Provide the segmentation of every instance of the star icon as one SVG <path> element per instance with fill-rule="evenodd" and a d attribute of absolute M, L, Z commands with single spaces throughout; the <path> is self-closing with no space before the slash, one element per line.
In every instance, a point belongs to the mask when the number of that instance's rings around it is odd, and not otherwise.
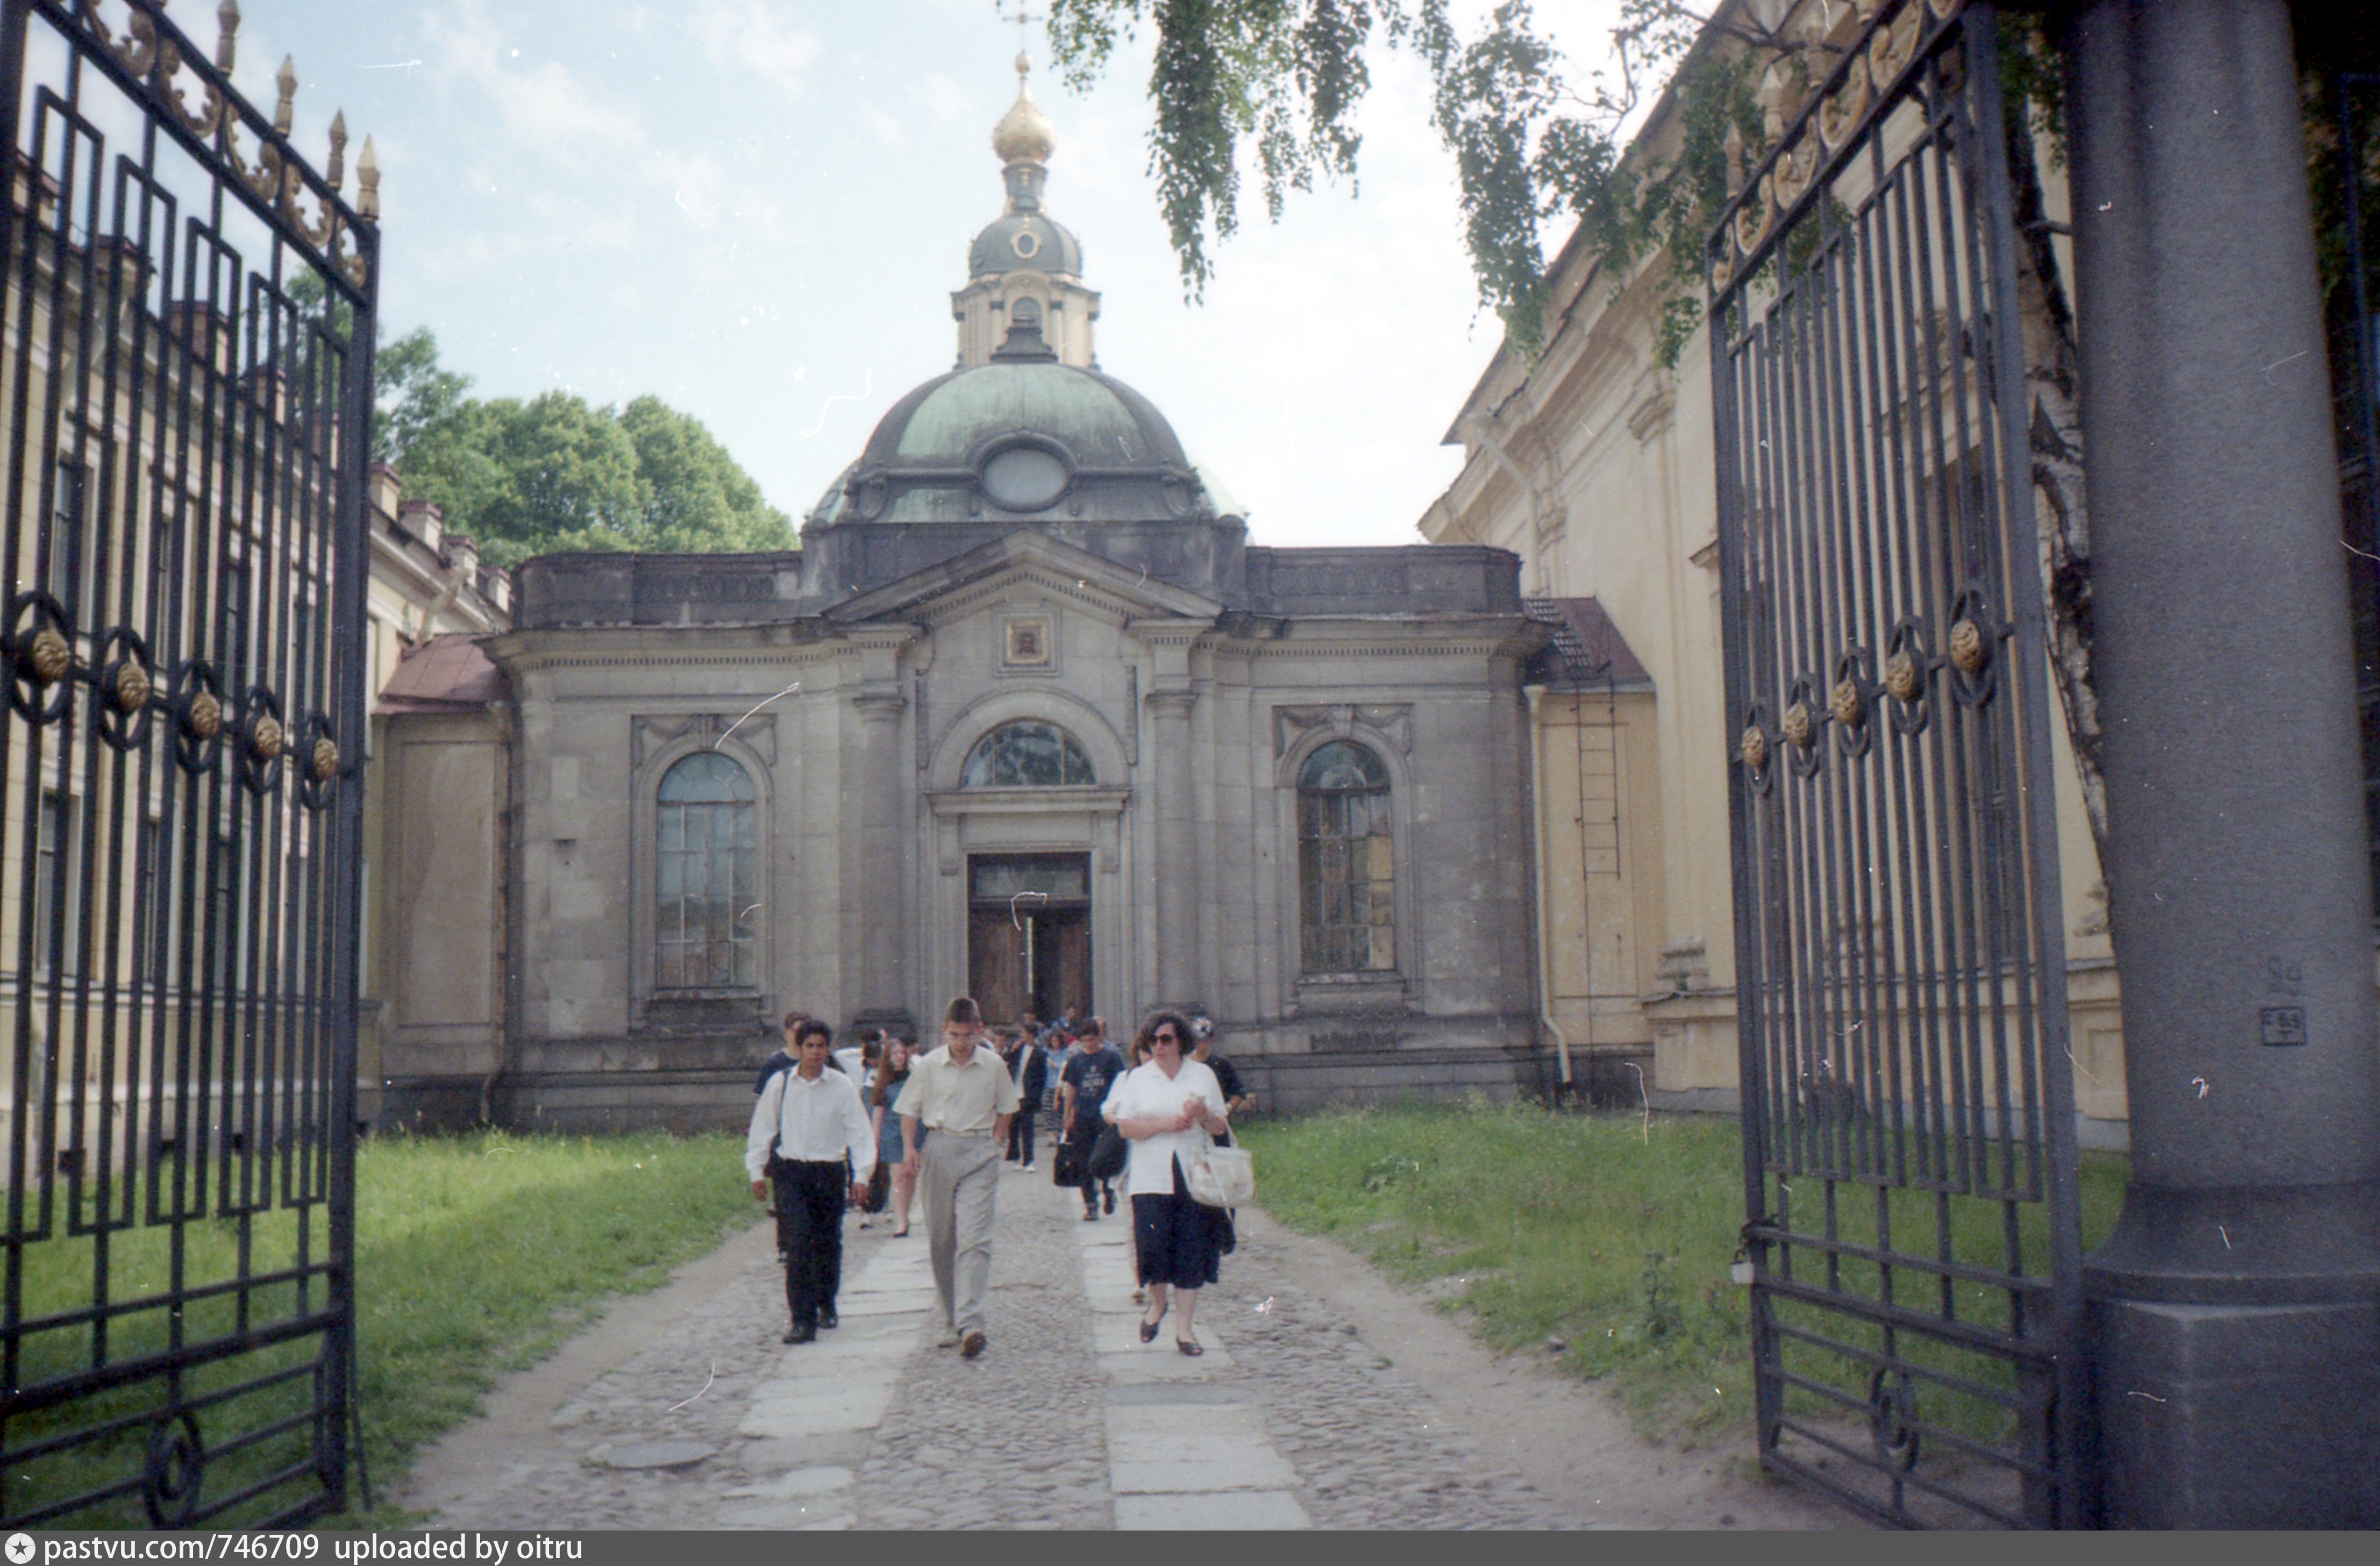
<path fill-rule="evenodd" d="M 36 1552 L 35 1541 L 27 1533 L 19 1532 L 9 1536 L 5 1546 L 8 1560 L 18 1566 L 24 1566 L 32 1560 Z"/>

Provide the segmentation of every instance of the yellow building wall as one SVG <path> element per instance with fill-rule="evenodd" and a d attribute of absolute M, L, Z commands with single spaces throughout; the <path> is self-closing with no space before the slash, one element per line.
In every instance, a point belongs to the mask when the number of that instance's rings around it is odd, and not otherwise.
<path fill-rule="evenodd" d="M 1585 765 L 1597 839 L 1582 853 L 1574 704 L 1548 694 L 1538 715 L 1547 776 L 1538 807 L 1546 854 L 1540 879 L 1548 1011 L 1566 1038 L 1651 1048 L 1653 1088 L 1681 1104 L 1731 1104 L 1739 1071 L 1728 792 L 1735 730 L 1724 708 L 1709 339 L 1697 332 L 1670 370 L 1655 363 L 1656 301 L 1666 258 L 1649 258 L 1623 288 L 1569 254 L 1557 266 L 1548 344 L 1531 367 L 1507 349 L 1475 385 L 1448 437 L 1466 446 L 1466 467 L 1420 523 L 1431 541 L 1493 543 L 1520 554 L 1524 592 L 1596 600 L 1648 674 L 1651 691 L 1620 699 L 1616 717 L 1585 719 L 1611 724 L 1613 743 Z M 2120 1009 L 2099 868 L 2061 707 L 2051 734 L 2077 1108 L 2087 1121 L 2119 1122 L 2124 1114 Z M 1592 844 L 1621 844 L 1615 873 Z M 1619 825 L 1597 816 L 1615 793 Z"/>

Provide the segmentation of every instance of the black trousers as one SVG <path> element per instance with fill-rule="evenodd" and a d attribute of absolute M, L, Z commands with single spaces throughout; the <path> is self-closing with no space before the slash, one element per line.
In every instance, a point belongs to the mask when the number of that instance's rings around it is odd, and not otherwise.
<path fill-rule="evenodd" d="M 831 1161 L 781 1161 L 773 1166 L 774 1188 L 783 1230 L 787 1237 L 785 1269 L 786 1300 L 792 1325 L 798 1329 L 816 1329 L 821 1309 L 832 1309 L 839 1288 L 844 1220 L 850 1181 L 844 1160 Z"/>
<path fill-rule="evenodd" d="M 1014 1160 L 1021 1157 L 1022 1162 L 1032 1163 L 1035 1158 L 1035 1129 L 1034 1117 L 1027 1108 L 1021 1107 L 1011 1121 L 1007 1151 L 1008 1159 Z"/>
<path fill-rule="evenodd" d="M 1074 1135 L 1065 1138 L 1066 1146 L 1077 1148 L 1077 1155 L 1086 1166 L 1098 1137 L 1099 1123 L 1094 1120 L 1087 1127 L 1076 1127 Z M 1098 1211 L 1100 1205 L 1100 1196 L 1103 1190 L 1112 1196 L 1111 1183 L 1095 1179 L 1086 1172 L 1077 1185 L 1087 1211 Z"/>

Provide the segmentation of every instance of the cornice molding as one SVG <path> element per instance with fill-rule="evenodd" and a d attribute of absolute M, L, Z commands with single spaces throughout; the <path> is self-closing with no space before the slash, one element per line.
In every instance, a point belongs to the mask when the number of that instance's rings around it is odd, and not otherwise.
<path fill-rule="evenodd" d="M 937 789 L 924 795 L 934 816 L 944 818 L 976 814 L 1010 815 L 1067 813 L 1120 814 L 1131 797 L 1131 788 L 1122 785 L 1065 785 L 1040 787 Z"/>

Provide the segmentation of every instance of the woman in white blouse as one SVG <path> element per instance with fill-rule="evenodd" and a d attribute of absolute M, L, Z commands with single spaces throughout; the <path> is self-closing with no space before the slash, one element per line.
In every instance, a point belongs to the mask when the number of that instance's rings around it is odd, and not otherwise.
<path fill-rule="evenodd" d="M 1150 1306 L 1139 1328 L 1142 1343 L 1153 1341 L 1169 1306 L 1169 1294 L 1178 1293 L 1181 1307 L 1174 1319 L 1178 1352 L 1190 1357 L 1204 1354 L 1193 1332 L 1197 1291 L 1219 1281 L 1219 1214 L 1196 1203 L 1189 1195 L 1180 1158 L 1210 1146 L 1212 1134 L 1228 1130 L 1226 1106 L 1219 1083 L 1209 1067 L 1184 1057 L 1191 1044 L 1190 1026 L 1175 1014 L 1160 1013 L 1144 1024 L 1139 1039 L 1150 1048 L 1150 1060 L 1123 1075 L 1116 1090 L 1111 1117 L 1130 1146 L 1127 1167 L 1138 1273 Z"/>

